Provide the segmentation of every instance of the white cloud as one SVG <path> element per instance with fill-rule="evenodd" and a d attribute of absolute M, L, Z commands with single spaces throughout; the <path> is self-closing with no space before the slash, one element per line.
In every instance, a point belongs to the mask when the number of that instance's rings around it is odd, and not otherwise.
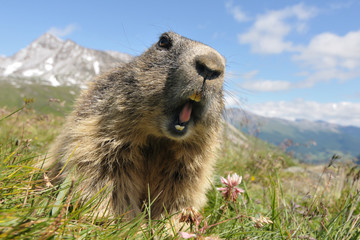
<path fill-rule="evenodd" d="M 225 95 L 224 100 L 225 98 L 225 104 L 227 108 L 234 107 L 240 107 L 242 105 L 240 99 L 235 96 L 237 95 L 230 93 L 232 92 L 226 92 Z"/>
<path fill-rule="evenodd" d="M 296 101 L 288 102 L 283 101 L 275 102 L 269 102 L 253 104 L 247 106 L 248 110 L 254 113 L 262 116 L 282 118 L 290 120 L 301 119 L 305 119 L 314 121 L 317 120 L 321 120 L 333 123 L 342 125 L 347 126 L 351 125 L 360 127 L 360 118 L 357 116 L 360 116 L 360 103 L 344 102 L 322 103 L 311 101 L 306 101 L 301 99 Z"/>
<path fill-rule="evenodd" d="M 249 20 L 249 19 L 245 13 L 243 12 L 239 6 L 235 6 L 233 5 L 233 1 L 228 1 L 225 6 L 226 6 L 227 11 L 232 14 L 235 20 L 239 22 L 244 22 Z"/>
<path fill-rule="evenodd" d="M 233 71 L 226 71 L 225 74 L 225 81 L 233 81 L 233 80 L 238 78 L 238 74 Z"/>
<path fill-rule="evenodd" d="M 277 80 L 262 80 L 256 79 L 256 75 L 257 76 L 259 72 L 258 70 L 254 70 L 240 75 L 243 80 L 246 80 L 239 84 L 239 85 L 242 89 L 251 91 L 262 92 L 270 92 L 283 91 L 291 89 L 293 86 L 292 82 Z"/>
<path fill-rule="evenodd" d="M 47 32 L 54 35 L 58 37 L 64 37 L 70 34 L 79 28 L 78 27 L 76 24 L 69 24 L 64 28 L 60 28 L 54 27 L 50 28 Z"/>
<path fill-rule="evenodd" d="M 307 46 L 302 46 L 297 53 L 293 55 L 292 59 L 304 67 L 305 71 L 300 74 L 304 77 L 304 80 L 294 83 L 286 81 L 253 79 L 259 71 L 248 72 L 248 74 L 244 74 L 243 79 L 246 80 L 241 86 L 245 89 L 255 91 L 261 91 L 265 92 L 276 91 L 282 91 L 294 88 L 311 88 L 318 83 L 323 82 L 328 82 L 332 80 L 337 80 L 338 82 L 342 82 L 360 77 L 360 31 L 350 32 L 342 36 L 331 33 L 323 33 L 313 37 Z"/>
<path fill-rule="evenodd" d="M 259 71 L 258 70 L 254 70 L 243 74 L 242 78 L 246 80 L 248 80 L 252 79 L 257 75 Z"/>
<path fill-rule="evenodd" d="M 250 81 L 245 81 L 242 85 L 241 83 L 241 87 L 247 90 L 255 91 L 266 92 L 282 91 L 290 89 L 292 86 L 292 84 L 291 83 L 287 81 L 271 80 L 258 80 L 254 81 L 252 80 Z"/>
<path fill-rule="evenodd" d="M 318 69 L 328 68 L 339 67 L 351 70 L 360 66 L 360 30 L 356 32 L 350 32 L 343 36 L 339 36 L 332 33 L 323 33 L 316 36 L 312 39 L 307 47 L 298 55 L 293 59 L 302 61 L 306 64 Z"/>
<path fill-rule="evenodd" d="M 285 52 L 293 53 L 292 59 L 303 67 L 304 80 L 297 83 L 291 84 L 281 81 L 262 81 L 248 82 L 244 83 L 244 88 L 260 91 L 269 91 L 286 90 L 290 88 L 310 88 L 320 82 L 328 82 L 332 80 L 343 81 L 356 78 L 360 76 L 360 30 L 356 31 L 350 32 L 342 36 L 327 32 L 319 34 L 313 37 L 307 45 L 301 45 L 285 39 L 292 31 L 303 32 L 308 28 L 307 24 L 307 20 L 316 15 L 318 9 L 301 4 L 298 4 L 279 10 L 274 10 L 257 16 L 256 20 L 248 32 L 238 35 L 238 39 L 241 44 L 250 44 L 252 52 L 263 54 L 279 54 Z"/>
<path fill-rule="evenodd" d="M 360 69 L 357 69 L 353 71 L 345 71 L 334 68 L 335 69 L 329 69 L 325 70 L 315 71 L 311 73 L 307 73 L 307 77 L 305 80 L 301 81 L 294 85 L 295 88 L 310 88 L 320 82 L 328 82 L 332 80 L 336 80 L 340 82 L 342 82 L 346 81 L 350 79 L 354 79 L 360 76 Z"/>
<path fill-rule="evenodd" d="M 274 11 L 270 11 L 262 15 L 258 15 L 255 22 L 249 31 L 246 33 L 238 35 L 238 39 L 241 44 L 250 44 L 252 52 L 267 54 L 277 54 L 286 51 L 297 51 L 299 47 L 293 45 L 292 41 L 286 41 L 285 38 L 289 33 L 295 29 L 299 32 L 303 32 L 306 27 L 305 21 L 312 17 L 316 14 L 316 8 L 308 7 L 302 4 L 298 4 L 281 10 Z M 291 18 L 297 19 L 293 25 L 285 21 Z"/>
<path fill-rule="evenodd" d="M 293 56 L 294 60 L 301 63 L 304 66 L 309 68 L 306 78 L 298 87 L 310 87 L 319 82 L 324 82 L 336 79 L 339 81 L 344 81 L 355 78 L 360 76 L 360 30 L 356 32 L 350 32 L 343 36 L 339 36 L 332 33 L 323 33 L 313 37 L 308 46 L 304 47 L 300 54 Z"/>
<path fill-rule="evenodd" d="M 340 1 L 342 2 L 338 2 L 330 3 L 330 9 L 335 10 L 339 10 L 340 8 L 340 10 L 344 8 L 348 8 L 352 6 L 354 3 L 354 1 Z"/>

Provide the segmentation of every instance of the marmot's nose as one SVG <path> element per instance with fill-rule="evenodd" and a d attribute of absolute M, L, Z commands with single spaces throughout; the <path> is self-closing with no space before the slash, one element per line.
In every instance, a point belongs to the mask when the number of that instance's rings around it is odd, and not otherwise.
<path fill-rule="evenodd" d="M 204 55 L 195 56 L 195 67 L 199 75 L 203 76 L 205 80 L 210 80 L 218 78 L 220 75 L 224 73 L 224 71 L 225 67 L 222 60 L 217 54 L 213 53 L 208 53 Z"/>

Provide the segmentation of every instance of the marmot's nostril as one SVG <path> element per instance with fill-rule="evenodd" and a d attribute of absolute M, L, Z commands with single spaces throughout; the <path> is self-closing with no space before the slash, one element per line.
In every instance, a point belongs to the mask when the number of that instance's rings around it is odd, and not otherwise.
<path fill-rule="evenodd" d="M 213 53 L 208 53 L 210 54 L 202 55 L 195 57 L 195 67 L 199 75 L 203 76 L 206 80 L 210 80 L 215 79 L 221 75 L 224 71 L 224 65 L 223 65 L 221 60 L 217 55 Z"/>

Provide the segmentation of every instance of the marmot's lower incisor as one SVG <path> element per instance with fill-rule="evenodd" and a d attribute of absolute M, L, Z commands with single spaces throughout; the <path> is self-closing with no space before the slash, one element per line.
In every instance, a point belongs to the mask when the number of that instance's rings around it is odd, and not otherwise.
<path fill-rule="evenodd" d="M 166 212 L 172 213 L 191 206 L 199 209 L 206 203 L 206 191 L 210 185 L 214 162 L 220 136 L 222 111 L 224 106 L 223 95 L 223 86 L 225 66 L 225 60 L 217 51 L 206 45 L 186 38 L 172 32 L 161 34 L 160 40 L 141 55 L 125 65 L 117 68 L 106 74 L 98 76 L 81 95 L 77 101 L 74 112 L 69 116 L 62 132 L 56 140 L 50 151 L 51 157 L 45 165 L 50 166 L 49 177 L 57 176 L 55 181 L 62 182 L 74 168 L 73 178 L 81 180 L 77 188 L 85 199 L 89 199 L 105 187 L 112 190 L 96 211 L 103 212 L 107 207 L 114 216 L 126 213 L 131 217 L 136 216 L 144 209 L 144 203 L 151 199 L 151 218 L 158 218 Z"/>

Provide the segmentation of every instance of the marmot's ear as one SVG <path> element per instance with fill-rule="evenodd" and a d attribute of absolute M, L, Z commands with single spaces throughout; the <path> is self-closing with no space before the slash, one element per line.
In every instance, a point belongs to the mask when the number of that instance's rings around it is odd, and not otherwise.
<path fill-rule="evenodd" d="M 172 45 L 172 41 L 169 35 L 167 34 L 163 34 L 160 38 L 158 42 L 158 46 L 162 48 L 169 49 L 170 49 Z"/>

